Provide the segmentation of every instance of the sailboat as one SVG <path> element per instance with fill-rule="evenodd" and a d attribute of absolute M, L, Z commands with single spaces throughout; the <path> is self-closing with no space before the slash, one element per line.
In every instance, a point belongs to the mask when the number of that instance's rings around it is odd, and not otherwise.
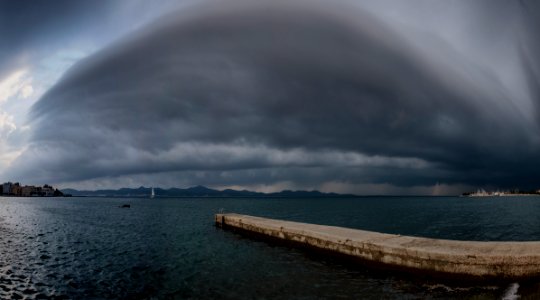
<path fill-rule="evenodd" d="M 153 187 L 152 186 L 150 198 L 155 198 L 155 192 Z"/>

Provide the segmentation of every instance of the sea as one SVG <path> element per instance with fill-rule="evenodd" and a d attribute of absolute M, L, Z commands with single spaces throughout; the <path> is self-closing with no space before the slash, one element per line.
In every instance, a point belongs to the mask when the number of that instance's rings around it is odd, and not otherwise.
<path fill-rule="evenodd" d="M 52 198 L 16 198 L 0 197 L 0 299 L 515 299 L 540 298 L 539 282 L 459 283 L 426 277 L 380 270 L 301 249 L 252 238 L 214 227 L 214 213 L 232 212 L 272 218 L 346 227 L 397 234 L 458 240 L 495 241 L 540 241 L 540 197 L 374 197 L 340 198 L 102 198 L 79 197 Z M 128 203 L 131 208 L 118 208 Z"/>

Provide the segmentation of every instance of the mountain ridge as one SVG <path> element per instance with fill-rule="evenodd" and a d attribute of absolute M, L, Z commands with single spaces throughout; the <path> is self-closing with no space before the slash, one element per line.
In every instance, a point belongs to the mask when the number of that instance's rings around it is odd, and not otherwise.
<path fill-rule="evenodd" d="M 278 192 L 267 193 L 244 190 L 225 189 L 223 190 L 212 189 L 201 185 L 185 188 L 171 188 L 167 189 L 159 188 L 154 188 L 156 197 L 244 197 L 266 197 L 270 198 L 275 197 L 349 197 L 357 197 L 357 195 L 349 194 L 326 193 L 315 190 L 309 191 L 299 191 L 285 190 Z M 73 196 L 104 197 L 150 197 L 152 187 L 141 186 L 137 188 L 103 189 L 101 190 L 81 190 L 66 188 L 61 190 L 64 194 L 68 194 Z"/>

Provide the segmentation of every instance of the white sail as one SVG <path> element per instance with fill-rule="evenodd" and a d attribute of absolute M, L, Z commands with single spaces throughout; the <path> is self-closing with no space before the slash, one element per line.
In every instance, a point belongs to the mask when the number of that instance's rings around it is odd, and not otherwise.
<path fill-rule="evenodd" d="M 155 196 L 155 192 L 153 187 L 152 186 L 151 192 L 151 196 L 149 197 L 154 198 Z"/>

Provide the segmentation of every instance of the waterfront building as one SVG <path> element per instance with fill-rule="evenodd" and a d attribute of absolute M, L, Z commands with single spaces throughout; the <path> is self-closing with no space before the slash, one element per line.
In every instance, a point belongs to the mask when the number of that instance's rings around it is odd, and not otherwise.
<path fill-rule="evenodd" d="M 41 192 L 43 196 L 50 197 L 54 196 L 54 193 L 55 191 L 53 187 L 49 185 L 45 184 L 41 189 Z"/>
<path fill-rule="evenodd" d="M 10 195 L 19 196 L 21 196 L 22 188 L 20 185 L 20 183 L 16 182 L 18 183 L 14 183 L 11 187 Z"/>
<path fill-rule="evenodd" d="M 3 187 L 2 192 L 3 194 L 8 195 L 11 193 L 11 188 L 12 184 L 11 182 L 7 182 L 2 184 Z"/>
<path fill-rule="evenodd" d="M 21 192 L 21 196 L 26 197 L 30 197 L 36 195 L 38 195 L 38 188 L 34 186 L 30 186 L 26 185 L 27 186 L 22 187 Z"/>
<path fill-rule="evenodd" d="M 7 183 L 0 184 L 0 195 L 19 196 L 25 197 L 38 196 L 52 197 L 57 196 L 63 196 L 63 194 L 60 190 L 56 189 L 52 186 L 47 184 L 42 187 L 38 186 L 28 185 L 23 186 L 19 183 L 5 182 Z"/>

